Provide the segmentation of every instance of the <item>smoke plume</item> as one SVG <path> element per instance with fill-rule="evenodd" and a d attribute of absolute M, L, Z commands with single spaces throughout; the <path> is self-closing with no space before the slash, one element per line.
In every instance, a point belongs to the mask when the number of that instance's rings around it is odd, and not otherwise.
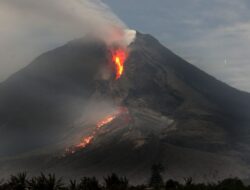
<path fill-rule="evenodd" d="M 0 81 L 4 80 L 7 77 L 32 61 L 36 57 L 42 53 L 61 45 L 71 40 L 82 37 L 87 33 L 90 33 L 102 38 L 108 43 L 121 43 L 124 45 L 128 45 L 134 37 L 135 33 L 134 31 L 125 32 L 127 27 L 117 16 L 113 14 L 109 7 L 104 4 L 99 0 L 44 0 L 40 1 L 28 0 L 0 0 L 0 42 L 1 46 L 0 57 Z"/>

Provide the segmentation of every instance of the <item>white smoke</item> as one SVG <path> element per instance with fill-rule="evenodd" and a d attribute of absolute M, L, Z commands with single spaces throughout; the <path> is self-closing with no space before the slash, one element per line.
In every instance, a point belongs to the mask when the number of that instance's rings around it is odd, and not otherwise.
<path fill-rule="evenodd" d="M 133 39 L 135 35 L 135 32 L 125 32 L 129 28 L 115 15 L 114 15 L 108 6 L 104 4 L 99 0 L 43 0 L 39 1 L 31 0 L 0 0 L 0 64 L 0 81 L 4 79 L 29 63 L 36 57 L 42 53 L 61 45 L 71 40 L 82 37 L 87 33 L 99 36 L 108 43 L 120 43 L 127 46 Z"/>

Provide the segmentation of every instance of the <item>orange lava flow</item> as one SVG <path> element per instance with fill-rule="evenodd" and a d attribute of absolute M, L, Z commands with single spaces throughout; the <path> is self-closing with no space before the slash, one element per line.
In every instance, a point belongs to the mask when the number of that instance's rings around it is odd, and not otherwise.
<path fill-rule="evenodd" d="M 82 143 L 80 143 L 77 145 L 75 146 L 78 148 L 84 148 L 85 147 L 93 140 L 94 136 L 95 135 L 91 135 L 89 136 L 84 138 L 81 142 Z"/>
<path fill-rule="evenodd" d="M 104 119 L 98 122 L 96 128 L 97 126 L 97 130 L 98 129 L 102 127 L 105 125 L 106 125 L 114 120 L 116 117 L 115 115 L 111 115 L 104 118 Z"/>
<path fill-rule="evenodd" d="M 84 148 L 89 144 L 91 143 L 99 129 L 104 126 L 110 123 L 117 117 L 119 113 L 117 111 L 113 113 L 112 114 L 107 116 L 103 119 L 98 122 L 97 123 L 95 128 L 91 135 L 88 136 L 82 139 L 80 143 L 75 146 L 77 148 Z"/>
<path fill-rule="evenodd" d="M 124 71 L 124 63 L 126 60 L 128 56 L 127 52 L 123 49 L 116 49 L 116 50 L 112 52 L 112 61 L 114 62 L 116 71 L 116 80 L 120 78 Z"/>
<path fill-rule="evenodd" d="M 88 146 L 94 139 L 101 128 L 107 125 L 117 118 L 118 117 L 122 115 L 128 115 L 129 113 L 127 108 L 120 107 L 112 113 L 108 115 L 96 123 L 95 127 L 91 133 L 89 134 L 91 135 L 85 136 L 85 137 L 81 139 L 80 143 L 70 147 L 66 149 L 65 155 L 69 154 L 73 154 L 82 149 Z"/>

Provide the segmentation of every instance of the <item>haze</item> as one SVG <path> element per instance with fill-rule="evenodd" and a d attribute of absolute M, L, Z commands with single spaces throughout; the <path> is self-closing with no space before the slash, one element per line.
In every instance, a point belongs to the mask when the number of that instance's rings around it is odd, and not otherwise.
<path fill-rule="evenodd" d="M 125 24 L 120 20 L 123 20 L 130 27 L 146 33 L 151 33 L 169 48 L 195 65 L 223 81 L 241 90 L 250 91 L 250 77 L 248 73 L 250 69 L 249 61 L 250 57 L 249 53 L 250 45 L 250 15 L 248 10 L 250 3 L 245 0 L 236 1 L 232 0 L 211 1 L 201 0 L 179 1 L 165 0 L 152 1 L 150 0 L 140 0 L 136 1 L 128 0 L 124 1 L 108 0 L 101 2 L 96 0 L 88 1 L 45 0 L 41 1 L 23 0 L 0 0 L 0 49 L 0 80 L 3 80 L 29 63 L 36 57 L 42 53 L 61 45 L 73 39 L 81 37 L 91 29 L 102 33 L 106 27 L 115 23 L 125 28 Z M 108 6 L 116 13 L 114 15 Z"/>

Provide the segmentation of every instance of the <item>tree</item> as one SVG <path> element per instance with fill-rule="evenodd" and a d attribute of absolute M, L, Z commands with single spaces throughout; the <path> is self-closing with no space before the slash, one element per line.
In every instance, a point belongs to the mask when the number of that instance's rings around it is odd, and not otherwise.
<path fill-rule="evenodd" d="M 105 188 L 108 190 L 124 190 L 128 189 L 129 185 L 129 183 L 126 177 L 120 177 L 113 173 L 109 176 L 105 178 L 104 177 L 105 184 Z"/>
<path fill-rule="evenodd" d="M 164 187 L 164 184 L 163 179 L 161 174 L 164 170 L 164 167 L 160 163 L 158 164 L 154 164 L 151 169 L 151 176 L 149 182 L 149 186 L 156 190 L 158 190 Z"/>
<path fill-rule="evenodd" d="M 9 181 L 8 184 L 9 189 L 14 190 L 23 190 L 25 189 L 28 182 L 27 177 L 27 175 L 25 171 L 24 173 L 20 173 L 15 176 L 13 175 L 11 176 Z"/>
<path fill-rule="evenodd" d="M 99 190 L 101 189 L 98 181 L 95 177 L 89 178 L 90 177 L 86 177 L 82 178 L 78 187 L 79 190 Z"/>
<path fill-rule="evenodd" d="M 41 175 L 37 177 L 33 177 L 29 182 L 28 185 L 28 189 L 31 190 L 62 190 L 64 185 L 61 178 L 60 179 L 56 179 L 55 174 L 50 174 L 47 176 L 45 176 L 42 172 Z"/>
<path fill-rule="evenodd" d="M 78 190 L 78 186 L 76 180 L 70 180 L 70 184 L 69 185 L 68 190 Z"/>
<path fill-rule="evenodd" d="M 236 178 L 227 178 L 229 179 L 225 179 L 218 184 L 218 189 L 227 190 L 241 190 L 245 189 L 245 187 L 243 183 L 240 179 Z"/>
<path fill-rule="evenodd" d="M 175 190 L 179 188 L 180 184 L 178 182 L 171 179 L 167 181 L 165 185 L 165 189 L 168 190 Z"/>

